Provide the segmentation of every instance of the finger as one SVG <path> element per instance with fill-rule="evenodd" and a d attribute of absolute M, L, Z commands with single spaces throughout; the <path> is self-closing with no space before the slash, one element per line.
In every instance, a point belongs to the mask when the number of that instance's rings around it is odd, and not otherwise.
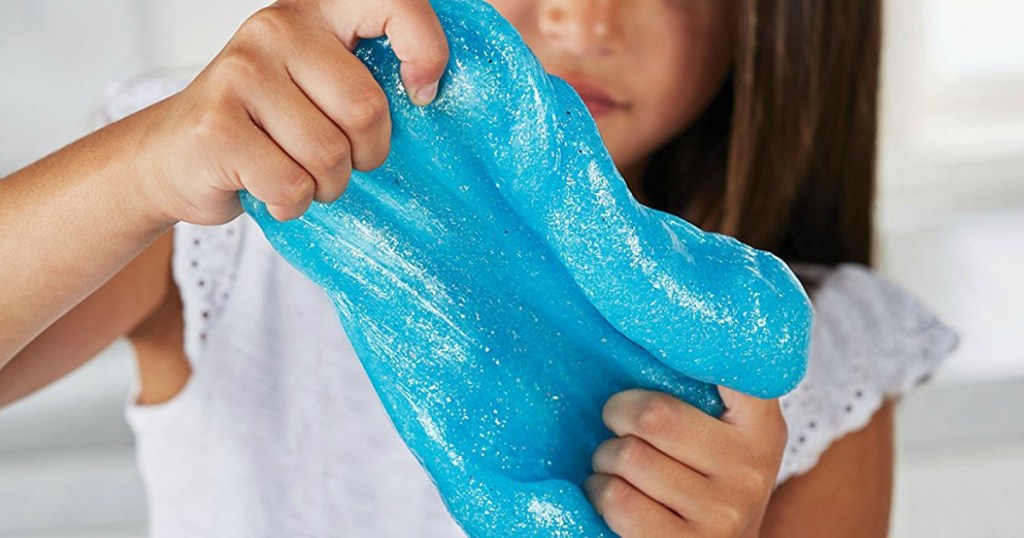
<path fill-rule="evenodd" d="M 327 34 L 314 34 L 307 37 L 304 45 L 309 52 L 290 54 L 286 66 L 288 73 L 304 94 L 313 103 L 344 132 L 350 144 L 352 167 L 358 170 L 368 171 L 378 167 L 386 160 L 389 152 L 392 123 L 387 99 L 382 89 L 362 62 Z"/>
<path fill-rule="evenodd" d="M 267 84 L 271 86 L 252 91 L 246 96 L 247 107 L 254 120 L 289 156 L 306 170 L 315 181 L 314 199 L 325 204 L 337 199 L 347 186 L 352 167 L 349 141 L 342 131 L 313 104 L 306 96 L 283 72 L 281 77 L 268 77 Z"/>
<path fill-rule="evenodd" d="M 645 495 L 620 477 L 603 474 L 592 474 L 584 482 L 584 492 L 596 510 L 615 533 L 625 538 L 668 536 L 678 537 L 693 536 L 693 530 L 685 521 L 665 507 Z"/>
<path fill-rule="evenodd" d="M 306 170 L 292 159 L 263 131 L 248 119 L 240 122 L 239 135 L 229 146 L 234 150 L 227 158 L 229 173 L 235 176 L 237 183 L 267 205 L 268 210 L 273 217 L 281 221 L 288 220 L 301 216 L 311 203 L 315 192 L 315 182 Z"/>
<path fill-rule="evenodd" d="M 449 60 L 449 50 L 447 40 L 438 18 L 428 0 L 408 0 L 401 2 L 381 2 L 367 3 L 366 12 L 359 17 L 353 17 L 349 6 L 344 2 L 322 0 L 322 7 L 332 28 L 343 42 L 353 46 L 358 38 L 372 38 L 387 35 L 395 53 L 401 63 L 400 73 L 408 94 L 414 104 L 425 105 L 432 101 L 436 95 L 439 81 Z"/>
<path fill-rule="evenodd" d="M 667 507 L 684 519 L 688 519 L 688 514 L 697 514 L 700 506 L 700 500 L 709 497 L 708 479 L 684 464 L 670 457 L 640 438 L 631 435 L 624 437 L 612 437 L 603 442 L 595 451 L 592 458 L 593 472 L 621 477 L 647 496 Z"/>
<path fill-rule="evenodd" d="M 681 400 L 666 393 L 641 389 L 632 389 L 617 393 L 610 398 L 603 409 L 602 417 L 607 427 L 620 437 L 631 435 L 639 437 L 677 461 L 682 462 L 704 475 L 709 475 L 715 472 L 722 453 L 728 452 L 738 434 L 729 426 Z"/>

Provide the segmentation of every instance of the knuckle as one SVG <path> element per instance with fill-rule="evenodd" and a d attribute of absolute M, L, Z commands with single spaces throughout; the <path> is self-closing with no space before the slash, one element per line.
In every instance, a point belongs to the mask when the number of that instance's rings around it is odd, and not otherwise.
<path fill-rule="evenodd" d="M 744 498 L 749 500 L 758 501 L 770 489 L 773 484 L 767 473 L 757 467 L 750 465 L 741 465 L 736 467 L 737 477 L 737 491 L 741 493 Z"/>
<path fill-rule="evenodd" d="M 296 168 L 296 169 L 281 177 L 279 181 L 281 197 L 280 203 L 283 205 L 300 205 L 312 198 L 315 189 L 315 185 L 306 172 Z"/>
<path fill-rule="evenodd" d="M 344 192 L 347 188 L 349 181 L 349 173 L 328 178 L 322 181 L 317 181 L 317 192 L 314 199 L 322 203 L 329 203 L 338 199 Z"/>
<path fill-rule="evenodd" d="M 617 453 L 617 466 L 621 468 L 641 468 L 649 464 L 650 454 L 645 445 L 644 441 L 634 436 L 627 436 L 620 442 L 620 447 Z"/>
<path fill-rule="evenodd" d="M 284 37 L 287 33 L 288 21 L 283 10 L 274 6 L 267 6 L 257 11 L 244 21 L 236 34 L 243 40 L 253 40 L 259 42 L 273 42 Z"/>
<path fill-rule="evenodd" d="M 652 395 L 644 398 L 638 405 L 635 426 L 637 431 L 642 435 L 659 435 L 668 430 L 670 422 L 672 419 L 672 410 L 665 398 Z"/>
<path fill-rule="evenodd" d="M 366 131 L 375 127 L 389 115 L 388 103 L 380 88 L 361 90 L 355 93 L 355 99 L 349 104 L 346 125 L 356 131 Z"/>
<path fill-rule="evenodd" d="M 209 148 L 222 144 L 226 140 L 236 139 L 236 124 L 228 119 L 225 104 L 215 103 L 201 111 L 195 121 L 191 122 L 192 130 L 197 141 L 197 147 Z"/>
<path fill-rule="evenodd" d="M 744 524 L 744 519 L 743 512 L 738 508 L 730 504 L 719 504 L 714 511 L 714 516 L 715 526 L 718 530 L 721 536 L 736 536 L 743 530 Z"/>
<path fill-rule="evenodd" d="M 599 496 L 603 505 L 612 509 L 624 507 L 630 500 L 630 492 L 629 487 L 625 481 L 617 477 L 613 476 L 607 480 L 604 487 Z"/>
<path fill-rule="evenodd" d="M 334 171 L 346 163 L 349 158 L 350 149 L 347 140 L 339 134 L 334 135 L 322 136 L 313 144 L 314 149 L 313 164 L 321 170 L 330 171 Z"/>
<path fill-rule="evenodd" d="M 242 47 L 234 47 L 217 61 L 217 70 L 218 76 L 214 78 L 219 82 L 219 88 L 243 87 L 250 82 L 260 80 L 263 76 L 259 60 L 255 54 Z"/>

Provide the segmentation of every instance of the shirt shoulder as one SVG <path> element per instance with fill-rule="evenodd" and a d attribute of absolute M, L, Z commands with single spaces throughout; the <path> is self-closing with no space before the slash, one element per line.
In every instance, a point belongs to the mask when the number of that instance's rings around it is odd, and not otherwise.
<path fill-rule="evenodd" d="M 918 299 L 895 284 L 862 265 L 842 264 L 836 267 L 809 265 L 792 265 L 793 270 L 808 290 L 815 311 L 807 373 L 796 389 L 782 398 L 781 403 L 789 430 L 789 439 L 777 482 L 782 482 L 792 476 L 809 471 L 831 444 L 843 436 L 866 426 L 886 399 L 900 398 L 931 377 L 944 359 L 958 344 L 958 336 Z"/>

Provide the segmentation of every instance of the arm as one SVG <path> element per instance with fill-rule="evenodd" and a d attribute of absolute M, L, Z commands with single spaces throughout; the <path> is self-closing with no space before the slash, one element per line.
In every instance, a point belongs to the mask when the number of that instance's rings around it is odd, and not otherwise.
<path fill-rule="evenodd" d="M 793 538 L 826 536 L 839 538 L 884 537 L 888 532 L 893 474 L 893 403 L 887 401 L 864 429 L 847 435 L 835 443 L 825 452 L 817 465 L 809 473 L 790 479 L 779 487 L 772 496 L 761 530 L 761 537 L 784 537 Z"/>
<path fill-rule="evenodd" d="M 111 279 L 47 328 L 0 370 L 0 408 L 32 393 L 79 367 L 120 336 L 135 330 L 171 297 L 170 261 L 173 231 L 169 231 L 159 238 Z"/>
<path fill-rule="evenodd" d="M 82 139 L 0 181 L 0 249 L 6 261 L 0 265 L 0 370 L 59 319 L 69 327 L 86 317 L 91 324 L 97 317 L 78 314 L 63 318 L 178 220 L 202 224 L 228 223 L 242 212 L 236 192 L 244 188 L 269 205 L 272 215 L 283 220 L 300 216 L 313 201 L 330 202 L 342 195 L 352 169 L 369 170 L 381 165 L 389 152 L 390 122 L 386 97 L 363 64 L 350 52 L 360 38 L 387 35 L 402 62 L 402 78 L 415 103 L 422 105 L 432 100 L 449 55 L 444 34 L 428 0 L 391 0 L 366 4 L 347 0 L 281 1 L 250 16 L 220 53 L 185 90 Z M 45 371 L 59 375 L 85 360 L 78 355 L 32 371 L 31 378 Z M 66 346 L 55 339 L 48 344 L 40 342 L 31 356 Z M 27 374 L 27 354 L 18 361 L 18 379 Z M 34 381 L 17 382 L 20 392 L 43 381 L 37 376 Z M 80 312 L 108 305 L 102 296 Z M 116 333 L 125 328 L 113 323 L 103 334 Z M 93 348 L 106 340 L 99 338 L 91 342 Z M 8 371 L 5 383 L 16 384 Z M 0 399 L 12 401 L 13 391 Z"/>
<path fill-rule="evenodd" d="M 4 253 L 5 262 L 0 265 L 0 282 L 4 283 L 0 299 L 0 369 L 45 329 L 99 287 L 168 228 L 172 222 L 161 219 L 139 190 L 138 171 L 133 154 L 121 148 L 137 146 L 146 116 L 140 115 L 109 126 L 0 181 L 0 252 Z"/>

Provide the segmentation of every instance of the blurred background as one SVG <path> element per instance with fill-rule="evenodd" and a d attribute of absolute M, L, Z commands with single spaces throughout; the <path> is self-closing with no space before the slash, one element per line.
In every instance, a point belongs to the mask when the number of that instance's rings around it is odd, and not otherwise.
<path fill-rule="evenodd" d="M 1014 0 L 890 0 L 887 4 L 878 211 L 879 271 L 918 296 L 963 336 L 960 347 L 930 384 L 902 403 L 898 413 L 898 471 L 892 533 L 894 537 L 1024 537 L 1024 283 L 1019 279 L 1024 262 L 1024 31 L 1024 3 Z M 264 3 L 253 0 L 89 0 L 0 0 L 0 177 L 11 172 L 96 128 L 100 101 L 112 82 L 166 69 L 195 69 L 212 58 L 245 17 Z M 0 536 L 52 537 L 145 536 L 146 514 L 142 487 L 133 462 L 133 441 L 121 411 L 135 373 L 129 345 L 120 341 L 81 370 L 41 392 L 0 412 Z"/>

